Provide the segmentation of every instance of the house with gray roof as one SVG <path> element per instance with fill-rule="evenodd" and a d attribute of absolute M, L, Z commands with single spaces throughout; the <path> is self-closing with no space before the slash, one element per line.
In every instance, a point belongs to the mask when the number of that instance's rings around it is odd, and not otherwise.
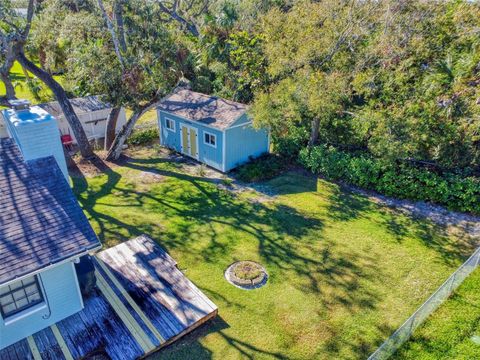
<path fill-rule="evenodd" d="M 89 140 L 94 140 L 103 139 L 105 136 L 107 119 L 112 108 L 111 104 L 101 101 L 99 96 L 90 96 L 74 98 L 69 100 Z M 59 103 L 55 101 L 37 105 L 56 118 L 61 135 L 67 134 L 71 136 L 74 144 L 76 144 L 76 138 L 69 124 L 64 115 Z M 117 134 L 126 123 L 126 116 L 125 109 L 122 108 L 118 117 L 116 125 L 116 132 Z"/>
<path fill-rule="evenodd" d="M 11 138 L 0 139 L 0 350 L 54 324 L 83 309 L 84 305 L 75 265 L 86 255 L 98 250 L 101 245 L 71 190 L 64 156 L 55 119 L 49 113 L 38 107 L 3 110 Z"/>
<path fill-rule="evenodd" d="M 165 146 L 197 160 L 223 172 L 227 172 L 244 163 L 269 151 L 269 132 L 265 129 L 256 129 L 252 126 L 252 122 L 247 113 L 247 105 L 213 96 L 203 94 L 189 90 L 180 90 L 167 97 L 157 108 L 157 112 L 160 131 L 160 143 Z"/>

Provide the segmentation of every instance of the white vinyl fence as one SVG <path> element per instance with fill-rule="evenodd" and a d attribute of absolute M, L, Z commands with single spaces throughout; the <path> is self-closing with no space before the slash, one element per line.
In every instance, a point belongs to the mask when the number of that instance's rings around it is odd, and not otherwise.
<path fill-rule="evenodd" d="M 480 257 L 480 248 L 478 248 L 469 259 L 458 268 L 430 297 L 427 301 L 416 310 L 411 317 L 393 333 L 367 360 L 382 360 L 387 359 L 404 343 L 411 337 L 416 328 L 424 322 L 428 316 L 438 308 L 466 278 L 470 274 L 475 270 L 479 263 Z"/>

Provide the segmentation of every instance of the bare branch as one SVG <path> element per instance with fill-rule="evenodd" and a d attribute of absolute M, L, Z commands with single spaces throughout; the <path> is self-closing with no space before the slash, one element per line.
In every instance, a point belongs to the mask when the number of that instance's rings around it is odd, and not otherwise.
<path fill-rule="evenodd" d="M 187 20 L 184 16 L 180 15 L 177 7 L 178 5 L 178 1 L 174 2 L 171 9 L 170 9 L 164 4 L 162 0 L 158 0 L 157 2 L 162 12 L 163 12 L 182 25 L 182 27 L 195 37 L 199 37 L 200 34 L 197 25 L 193 21 Z"/>
<path fill-rule="evenodd" d="M 127 51 L 127 47 L 125 34 L 124 27 L 123 14 L 123 10 L 124 0 L 117 0 L 114 5 L 114 9 L 115 19 L 117 27 L 118 32 L 119 44 L 121 48 L 124 53 Z"/>
<path fill-rule="evenodd" d="M 29 0 L 27 11 L 26 24 L 25 28 L 22 33 L 23 40 L 26 41 L 27 38 L 30 30 L 31 29 L 31 25 L 35 10 L 35 0 Z"/>
<path fill-rule="evenodd" d="M 98 5 L 101 11 L 103 17 L 105 21 L 109 32 L 110 32 L 114 46 L 115 52 L 120 63 L 123 69 L 124 67 L 124 60 L 122 55 L 120 49 L 119 39 L 118 38 L 114 27 L 110 19 L 107 14 L 102 0 L 96 0 L 98 1 Z"/>

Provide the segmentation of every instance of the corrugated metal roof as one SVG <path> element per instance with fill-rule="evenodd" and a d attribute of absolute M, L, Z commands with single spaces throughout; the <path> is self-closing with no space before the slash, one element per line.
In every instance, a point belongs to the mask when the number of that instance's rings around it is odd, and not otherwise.
<path fill-rule="evenodd" d="M 0 139 L 0 284 L 42 269 L 47 266 L 71 258 L 100 246 L 100 242 L 79 205 L 70 187 L 53 157 L 48 157 L 24 162 L 20 152 L 14 142 L 10 139 Z"/>
<path fill-rule="evenodd" d="M 247 109 L 247 105 L 216 97 L 203 94 L 189 90 L 181 90 L 166 98 L 158 107 L 160 110 L 171 113 L 189 120 L 197 121 L 222 130 L 227 128 L 235 122 L 238 118 L 244 114 Z"/>
<path fill-rule="evenodd" d="M 76 114 L 79 115 L 85 113 L 102 110 L 106 109 L 111 108 L 111 104 L 100 101 L 98 96 L 88 96 L 86 97 L 69 99 L 71 104 L 73 107 Z M 55 117 L 62 116 L 63 112 L 58 102 L 54 101 L 37 105 Z"/>

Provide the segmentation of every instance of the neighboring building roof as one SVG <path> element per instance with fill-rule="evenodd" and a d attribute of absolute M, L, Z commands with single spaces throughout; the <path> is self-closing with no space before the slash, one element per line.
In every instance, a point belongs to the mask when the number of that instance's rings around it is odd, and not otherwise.
<path fill-rule="evenodd" d="M 241 116 L 246 112 L 247 106 L 243 104 L 216 97 L 203 94 L 189 90 L 181 90 L 166 98 L 157 108 L 161 110 L 190 120 L 199 122 L 223 130 L 227 128 L 231 125 Z"/>
<path fill-rule="evenodd" d="M 24 162 L 21 154 L 16 144 L 10 139 L 0 139 L 0 280 L 0 284 L 42 269 L 48 266 L 77 256 L 83 253 L 100 247 L 100 243 L 78 203 L 70 187 L 55 160 L 52 156 Z"/>
<path fill-rule="evenodd" d="M 73 107 L 76 114 L 80 114 L 102 110 L 111 108 L 111 104 L 100 101 L 98 96 L 86 96 L 88 97 L 76 98 L 70 99 L 70 102 Z M 42 108 L 46 111 L 52 115 L 56 117 L 63 116 L 63 112 L 58 102 L 54 101 L 55 102 L 50 102 L 37 105 Z"/>

